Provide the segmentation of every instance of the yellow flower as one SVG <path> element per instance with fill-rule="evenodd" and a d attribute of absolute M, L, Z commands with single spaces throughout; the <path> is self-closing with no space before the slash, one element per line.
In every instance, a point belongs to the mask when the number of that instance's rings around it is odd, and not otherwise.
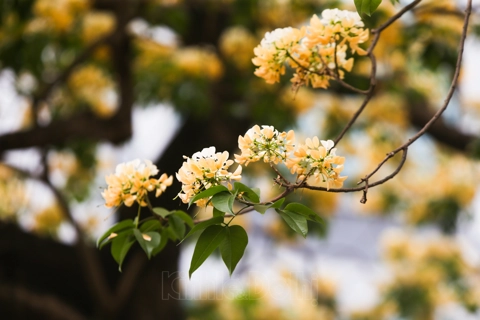
<path fill-rule="evenodd" d="M 254 162 L 262 160 L 266 163 L 270 162 L 276 164 L 282 161 L 285 161 L 289 153 L 293 150 L 295 135 L 293 130 L 281 133 L 272 126 L 262 126 L 262 130 L 258 125 L 256 125 L 248 130 L 244 137 L 239 136 L 238 141 L 241 154 L 239 155 L 235 155 L 236 162 L 247 165 L 251 162 Z"/>
<path fill-rule="evenodd" d="M 294 48 L 299 45 L 300 41 L 305 33 L 305 28 L 299 29 L 289 27 L 284 29 L 279 28 L 271 32 L 267 32 L 259 45 L 253 49 L 255 56 L 252 60 L 253 64 L 259 67 L 255 71 L 255 75 L 265 79 L 267 83 L 274 83 L 279 82 L 280 78 L 285 72 L 285 66 L 284 64 L 289 57 L 290 51 L 294 51 Z"/>
<path fill-rule="evenodd" d="M 232 180 L 241 180 L 242 167 L 239 165 L 233 173 L 227 170 L 235 162 L 228 159 L 229 155 L 227 151 L 217 153 L 214 146 L 209 148 L 204 148 L 201 152 L 197 152 L 190 158 L 183 156 L 186 160 L 175 176 L 182 184 L 182 189 L 178 196 L 184 203 L 189 203 L 192 198 L 197 194 L 213 186 L 219 185 Z M 201 199 L 195 202 L 198 207 L 205 207 L 210 199 Z"/>
<path fill-rule="evenodd" d="M 346 176 L 340 177 L 340 173 L 343 169 L 343 165 L 345 158 L 336 155 L 336 149 L 332 140 L 320 140 L 316 137 L 313 137 L 313 139 L 307 138 L 304 144 L 300 144 L 294 152 L 293 157 L 286 160 L 286 165 L 290 170 L 292 174 L 297 174 L 299 181 L 312 176 L 316 182 L 326 182 L 327 189 L 331 188 L 339 188 L 343 186 L 343 182 L 348 178 Z"/>
<path fill-rule="evenodd" d="M 359 16 L 356 12 L 345 11 L 335 9 L 331 10 L 323 10 L 322 19 L 315 15 L 311 18 L 309 27 L 299 29 L 289 28 L 278 29 L 266 34 L 260 45 L 253 50 L 256 56 L 252 61 L 258 67 L 254 74 L 265 79 L 267 83 L 279 82 L 280 78 L 285 72 L 285 62 L 296 70 L 292 80 L 295 89 L 303 85 L 310 85 L 315 88 L 327 88 L 331 78 L 337 76 L 342 80 L 345 71 L 351 72 L 355 60 L 351 57 L 347 57 L 348 49 L 351 54 L 356 53 L 364 56 L 367 52 L 358 46 L 369 39 L 369 29 L 363 29 L 364 25 Z"/>
<path fill-rule="evenodd" d="M 124 204 L 131 207 L 136 202 L 141 206 L 147 206 L 147 200 L 148 192 L 156 191 L 156 197 L 160 196 L 173 181 L 173 176 L 168 177 L 165 173 L 158 179 L 150 178 L 160 172 L 157 168 L 150 160 L 145 160 L 143 164 L 139 159 L 133 161 L 117 165 L 115 174 L 106 176 L 107 188 L 101 193 L 106 202 L 105 206 L 110 208 Z"/>
<path fill-rule="evenodd" d="M 224 31 L 221 36 L 219 42 L 219 46 L 220 50 L 225 58 L 231 61 L 234 65 L 240 69 L 246 69 L 251 66 L 251 53 L 256 43 L 254 36 L 245 28 L 241 26 L 234 26 Z"/>

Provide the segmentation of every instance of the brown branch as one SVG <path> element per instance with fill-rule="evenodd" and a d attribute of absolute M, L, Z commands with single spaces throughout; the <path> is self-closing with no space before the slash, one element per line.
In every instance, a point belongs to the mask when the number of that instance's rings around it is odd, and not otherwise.
<path fill-rule="evenodd" d="M 334 140 L 334 144 L 336 146 L 350 128 L 351 128 L 370 101 L 374 94 L 374 91 L 376 87 L 376 59 L 373 53 L 369 52 L 368 55 L 370 59 L 371 63 L 371 67 L 370 86 L 366 92 L 366 96 L 363 101 L 361 105 L 340 133 Z"/>
<path fill-rule="evenodd" d="M 465 15 L 461 38 L 458 49 L 458 55 L 455 68 L 454 74 L 451 83 L 450 88 L 444 101 L 443 105 L 421 129 L 403 145 L 392 151 L 396 153 L 402 149 L 408 147 L 413 143 L 419 138 L 426 133 L 428 129 L 432 126 L 447 108 L 452 97 L 455 91 L 460 73 L 464 49 L 464 47 L 468 29 L 469 19 L 471 12 L 472 4 L 472 0 L 469 0 L 467 6 L 465 10 Z"/>
<path fill-rule="evenodd" d="M 422 0 L 416 0 L 406 6 L 401 10 L 391 17 L 386 21 L 378 27 L 376 29 L 372 30 L 372 33 L 379 34 L 385 29 L 395 22 L 397 20 L 402 17 L 405 13 L 409 11 L 419 4 Z M 373 47 L 375 46 L 374 44 Z"/>
<path fill-rule="evenodd" d="M 465 133 L 451 126 L 447 125 L 441 116 L 428 128 L 427 133 L 441 143 L 460 152 L 469 152 L 469 149 L 472 143 L 478 139 L 477 136 Z M 419 102 L 411 101 L 407 101 L 408 106 L 405 107 L 408 109 L 409 115 L 410 123 L 419 128 L 423 128 L 434 115 L 436 110 L 432 110 L 428 105 L 426 101 Z"/>
<path fill-rule="evenodd" d="M 107 119 L 99 119 L 89 112 L 78 114 L 70 118 L 56 121 L 45 127 L 39 127 L 24 131 L 5 134 L 0 137 L 0 154 L 8 150 L 32 147 L 40 147 L 65 143 L 72 139 L 90 139 L 98 141 L 106 140 L 115 143 L 124 141 L 131 136 L 131 126 L 130 119 L 123 114 L 118 114 L 111 118 Z"/>
<path fill-rule="evenodd" d="M 0 300 L 4 301 L 3 305 L 7 307 L 2 310 L 2 315 L 9 314 L 9 308 L 13 309 L 18 308 L 23 310 L 22 314 L 34 315 L 40 318 L 45 319 L 85 320 L 86 318 L 72 307 L 63 302 L 54 296 L 43 293 L 36 293 L 24 287 L 2 284 L 0 287 Z"/>

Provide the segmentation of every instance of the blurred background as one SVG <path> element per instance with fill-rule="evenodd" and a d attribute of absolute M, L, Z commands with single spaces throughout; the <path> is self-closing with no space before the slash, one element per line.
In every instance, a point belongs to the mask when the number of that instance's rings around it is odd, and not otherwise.
<path fill-rule="evenodd" d="M 160 171 L 173 176 L 187 156 L 208 146 L 236 153 L 237 139 L 255 124 L 275 126 L 279 131 L 296 130 L 298 142 L 315 135 L 322 139 L 334 139 L 360 105 L 363 97 L 333 83 L 328 90 L 304 88 L 293 92 L 288 73 L 279 84 L 269 85 L 254 75 L 253 50 L 268 30 L 307 24 L 310 18 L 328 8 L 355 10 L 353 1 L 284 0 L 0 0 L 0 318 L 5 319 L 409 319 L 478 319 L 480 315 L 480 166 L 480 92 L 478 83 L 480 43 L 479 3 L 474 3 L 459 86 L 445 114 L 409 151 L 407 162 L 396 179 L 368 191 L 368 203 L 360 204 L 361 193 L 338 194 L 300 190 L 286 200 L 307 203 L 326 220 L 325 226 L 311 226 L 307 240 L 295 235 L 274 212 L 248 214 L 235 219 L 247 229 L 250 241 L 245 254 L 231 278 L 219 257 L 212 257 L 188 280 L 193 243 L 172 244 L 149 262 L 138 246 L 128 254 L 121 274 L 108 249 L 96 250 L 94 241 L 118 220 L 135 216 L 137 208 L 106 209 L 100 191 L 107 186 L 103 177 L 114 172 L 116 164 L 137 158 L 154 160 Z M 346 188 L 354 185 L 427 122 L 444 101 L 455 67 L 466 1 L 425 0 L 384 31 L 374 52 L 378 62 L 378 84 L 373 100 L 337 147 L 337 154 L 345 156 Z M 244 171 L 243 183 L 261 188 L 264 201 L 280 192 L 273 184 L 273 175 L 260 164 L 250 164 Z M 367 58 L 356 56 L 354 69 L 344 81 L 361 89 L 369 88 L 370 64 Z M 373 29 L 410 2 L 384 0 L 378 10 L 363 22 Z M 176 197 L 181 185 L 176 182 L 153 204 L 173 210 L 183 207 Z M 395 157 L 374 176 L 379 179 L 392 172 L 400 159 Z M 201 211 L 198 217 L 208 217 L 208 211 Z"/>

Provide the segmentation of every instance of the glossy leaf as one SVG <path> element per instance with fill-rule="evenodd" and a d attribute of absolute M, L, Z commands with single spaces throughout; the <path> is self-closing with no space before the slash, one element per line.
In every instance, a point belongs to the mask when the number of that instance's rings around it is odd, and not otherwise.
<path fill-rule="evenodd" d="M 220 246 L 220 250 L 222 258 L 229 271 L 230 275 L 232 274 L 236 266 L 240 260 L 244 256 L 245 249 L 248 243 L 248 237 L 246 232 L 243 227 L 237 225 L 225 227 L 226 231 L 226 235 Z"/>
<path fill-rule="evenodd" d="M 134 234 L 137 241 L 140 245 L 147 255 L 148 258 L 150 259 L 152 255 L 153 250 L 160 244 L 161 237 L 159 233 L 157 232 L 152 231 L 144 233 L 137 229 L 134 229 Z"/>
<path fill-rule="evenodd" d="M 247 186 L 239 182 L 235 182 L 234 185 L 234 190 L 236 194 L 240 193 L 244 193 L 242 195 L 246 200 L 251 202 L 254 203 L 258 203 L 260 200 L 259 195 L 253 190 Z"/>
<path fill-rule="evenodd" d="M 235 198 L 236 197 L 229 192 L 221 192 L 214 195 L 211 200 L 214 207 L 218 210 L 222 212 L 227 212 L 231 214 L 233 214 L 233 205 Z"/>
<path fill-rule="evenodd" d="M 190 207 L 192 203 L 193 203 L 198 200 L 205 198 L 210 197 L 218 193 L 223 192 L 228 192 L 228 190 L 225 186 L 221 185 L 217 185 L 219 186 L 214 186 L 208 189 L 201 192 L 191 199 L 188 206 Z"/>
<path fill-rule="evenodd" d="M 365 14 L 369 16 L 377 9 L 380 4 L 382 0 L 354 0 L 354 1 L 357 11 L 360 15 Z"/>
<path fill-rule="evenodd" d="M 160 230 L 162 227 L 161 223 L 157 220 L 149 220 L 145 222 L 139 227 L 139 228 L 141 232 L 147 232 L 156 230 Z"/>
<path fill-rule="evenodd" d="M 168 236 L 169 230 L 167 229 L 162 229 L 161 233 L 160 244 L 155 248 L 154 248 L 152 252 L 152 256 L 154 256 L 161 252 L 166 245 L 168 241 L 169 237 Z"/>
<path fill-rule="evenodd" d="M 218 216 L 220 217 L 214 217 L 208 220 L 204 221 L 201 222 L 195 225 L 181 241 L 182 242 L 193 234 L 199 231 L 203 230 L 212 225 L 218 225 L 222 223 L 223 223 L 224 219 L 223 216 Z"/>
<path fill-rule="evenodd" d="M 117 233 L 117 234 L 121 232 L 129 229 L 133 229 L 135 226 L 133 220 L 129 219 L 121 221 L 114 225 L 101 236 L 97 241 L 97 247 L 106 239 L 113 233 Z"/>
<path fill-rule="evenodd" d="M 284 210 L 290 211 L 299 214 L 303 216 L 309 220 L 320 223 L 324 223 L 321 217 L 316 214 L 313 210 L 306 206 L 300 203 L 289 203 L 289 204 L 285 206 Z"/>
<path fill-rule="evenodd" d="M 213 252 L 222 242 L 226 236 L 226 228 L 219 225 L 212 225 L 207 227 L 200 236 L 195 247 L 189 271 L 189 278 L 194 273 Z"/>
<path fill-rule="evenodd" d="M 175 215 L 181 219 L 191 228 L 195 227 L 194 226 L 193 220 L 191 216 L 187 213 L 183 211 L 179 210 L 175 211 L 174 210 L 174 215 Z"/>
<path fill-rule="evenodd" d="M 290 211 L 280 210 L 282 209 L 275 209 L 289 226 L 291 229 L 300 234 L 305 238 L 308 232 L 308 228 L 307 219 L 303 216 Z"/>
<path fill-rule="evenodd" d="M 178 239 L 182 239 L 185 235 L 185 233 L 186 229 L 185 224 L 181 218 L 176 215 L 170 215 L 168 219 L 169 226 L 175 235 L 177 240 Z"/>
<path fill-rule="evenodd" d="M 122 271 L 121 267 L 126 256 L 131 247 L 135 242 L 135 238 L 134 236 L 130 234 L 131 235 L 127 235 L 119 236 L 117 237 L 112 240 L 111 253 L 116 262 L 118 263 L 120 272 Z"/>

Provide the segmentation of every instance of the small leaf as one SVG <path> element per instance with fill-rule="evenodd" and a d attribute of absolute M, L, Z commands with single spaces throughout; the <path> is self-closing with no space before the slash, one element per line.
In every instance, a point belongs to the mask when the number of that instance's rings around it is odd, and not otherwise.
<path fill-rule="evenodd" d="M 241 192 L 243 193 L 242 196 L 243 197 L 248 201 L 252 202 L 253 203 L 257 203 L 260 201 L 259 196 L 255 191 L 251 189 L 247 186 L 239 182 L 235 182 L 234 185 L 234 189 L 237 194 Z"/>
<path fill-rule="evenodd" d="M 300 234 L 305 238 L 308 232 L 308 226 L 306 218 L 300 215 L 290 211 L 280 210 L 282 209 L 276 209 L 276 210 L 284 220 L 290 227 L 291 229 Z"/>
<path fill-rule="evenodd" d="M 228 193 L 228 189 L 225 186 L 221 185 L 216 185 L 218 186 L 214 186 L 201 192 L 191 199 L 188 206 L 189 208 L 191 205 L 191 204 L 200 199 L 207 198 L 212 196 L 218 193 L 227 191 Z"/>
<path fill-rule="evenodd" d="M 204 231 L 200 236 L 195 247 L 189 271 L 189 278 L 193 273 L 193 272 L 199 268 L 203 263 L 211 254 L 221 243 L 225 239 L 226 233 L 225 228 L 219 225 L 212 225 L 207 228 Z"/>
<path fill-rule="evenodd" d="M 233 214 L 233 205 L 235 198 L 236 197 L 229 192 L 221 192 L 214 195 L 211 200 L 214 207 L 220 211 L 225 212 L 229 212 L 227 213 Z"/>
<path fill-rule="evenodd" d="M 184 238 L 185 239 L 182 239 L 180 243 L 182 242 L 190 236 L 195 233 L 199 231 L 203 230 L 212 225 L 218 225 L 222 223 L 223 223 L 224 219 L 223 216 L 217 216 L 219 217 L 214 217 L 208 220 L 200 222 L 201 223 L 196 224 Z"/>
<path fill-rule="evenodd" d="M 270 208 L 271 208 L 271 205 L 265 205 L 255 204 L 254 207 L 255 210 L 260 213 L 263 214 Z"/>
<path fill-rule="evenodd" d="M 168 220 L 169 226 L 175 235 L 177 239 L 182 239 L 185 235 L 185 225 L 182 219 L 176 215 L 171 215 Z"/>
<path fill-rule="evenodd" d="M 365 14 L 369 16 L 376 10 L 382 1 L 383 0 L 354 0 L 354 1 L 357 11 L 360 15 Z"/>
<path fill-rule="evenodd" d="M 114 225 L 101 236 L 97 241 L 97 247 L 106 239 L 110 236 L 111 233 L 116 233 L 118 234 L 125 230 L 132 229 L 134 228 L 134 224 L 133 220 L 129 219 L 118 222 Z"/>
<path fill-rule="evenodd" d="M 248 243 L 248 237 L 243 227 L 236 225 L 226 227 L 226 235 L 220 246 L 220 250 L 222 258 L 229 271 L 231 276 L 236 266 L 244 254 L 245 249 Z"/>
<path fill-rule="evenodd" d="M 285 198 L 282 198 L 274 202 L 271 206 L 271 208 L 281 208 L 282 205 L 285 200 Z"/>
<path fill-rule="evenodd" d="M 134 234 L 137 241 L 140 245 L 147 255 L 148 259 L 150 259 L 153 251 L 160 243 L 161 237 L 159 233 L 151 231 L 151 232 L 142 233 L 139 229 L 134 229 Z M 146 239 L 150 238 L 150 240 Z"/>
<path fill-rule="evenodd" d="M 269 209 L 272 208 L 276 208 L 274 209 L 280 208 L 283 203 L 285 199 L 286 198 L 282 198 L 271 204 L 265 205 L 256 204 L 254 205 L 254 209 L 260 213 L 263 214 Z"/>
<path fill-rule="evenodd" d="M 303 216 L 309 220 L 320 223 L 324 223 L 321 217 L 316 214 L 313 210 L 304 205 L 300 203 L 289 203 L 289 204 L 285 206 L 284 210 L 290 211 L 299 214 Z"/>
<path fill-rule="evenodd" d="M 131 247 L 135 242 L 134 237 L 131 235 L 126 235 L 122 236 L 118 236 L 112 240 L 111 253 L 116 262 L 117 262 L 119 266 L 119 270 L 121 273 L 122 269 L 121 268 L 124 260 L 128 252 Z"/>
<path fill-rule="evenodd" d="M 174 211 L 174 214 L 184 221 L 190 228 L 193 228 L 194 226 L 193 220 L 191 216 L 185 212 L 180 210 L 176 210 L 178 211 Z"/>
<path fill-rule="evenodd" d="M 165 218 L 173 213 L 174 212 L 172 212 L 160 207 L 155 207 L 154 209 L 153 207 L 153 212 L 163 218 Z"/>

